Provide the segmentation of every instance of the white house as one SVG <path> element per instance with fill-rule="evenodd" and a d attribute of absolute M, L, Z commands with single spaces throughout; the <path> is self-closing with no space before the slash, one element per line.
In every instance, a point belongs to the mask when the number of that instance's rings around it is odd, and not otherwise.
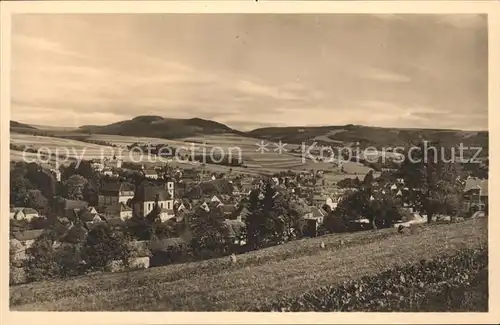
<path fill-rule="evenodd" d="M 210 202 L 217 202 L 221 203 L 222 202 L 215 194 L 210 200 Z"/>
<path fill-rule="evenodd" d="M 30 221 L 34 218 L 40 217 L 37 211 L 31 208 L 17 207 L 10 209 L 10 217 L 11 219 L 20 220 L 25 220 Z"/>
<path fill-rule="evenodd" d="M 155 208 L 156 203 L 161 210 L 160 215 L 160 220 L 165 221 L 173 217 L 174 217 L 173 204 L 173 198 L 168 191 L 161 187 L 159 187 L 153 184 L 143 184 L 138 188 L 132 201 L 133 213 L 140 217 L 145 217 Z"/>

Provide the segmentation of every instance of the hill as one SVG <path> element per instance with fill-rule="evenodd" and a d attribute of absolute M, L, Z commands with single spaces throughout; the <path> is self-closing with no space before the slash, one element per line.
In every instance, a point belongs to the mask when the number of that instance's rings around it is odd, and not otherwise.
<path fill-rule="evenodd" d="M 50 128 L 46 127 L 40 130 L 29 125 L 11 121 L 11 129 L 19 133 L 34 133 L 41 136 L 50 131 L 52 136 L 64 136 L 69 133 L 112 135 L 169 139 L 183 139 L 218 135 L 226 137 L 233 135 L 253 139 L 263 139 L 276 142 L 281 141 L 288 144 L 298 144 L 315 142 L 319 145 L 350 146 L 385 148 L 403 146 L 410 142 L 419 142 L 423 140 L 434 141 L 439 140 L 441 144 L 447 147 L 456 147 L 462 143 L 464 147 L 479 147 L 483 149 L 480 156 L 487 156 L 489 147 L 489 138 L 488 131 L 470 131 L 435 129 L 417 129 L 389 128 L 355 125 L 307 127 L 298 126 L 292 127 L 272 127 L 260 128 L 247 132 L 242 132 L 218 122 L 198 118 L 180 119 L 145 115 L 103 126 L 93 125 L 87 125 L 81 126 L 77 129 Z"/>
<path fill-rule="evenodd" d="M 49 281 L 10 287 L 10 310 L 67 311 L 185 311 L 258 310 L 260 305 L 288 297 L 296 297 L 311 290 L 338 285 L 344 281 L 361 279 L 366 276 L 374 276 L 398 266 L 419 263 L 423 260 L 433 260 L 443 254 L 454 255 L 468 249 L 483 247 L 488 241 L 486 219 L 473 219 L 458 223 L 415 226 L 409 233 L 399 234 L 395 229 L 328 235 L 312 239 L 299 240 L 249 253 L 238 255 L 236 264 L 232 266 L 227 258 L 209 260 L 114 274 L 98 274 L 65 280 Z M 421 281 L 431 281 L 423 286 L 411 288 L 427 295 L 427 290 L 441 280 L 437 277 L 425 277 L 425 271 L 418 275 Z M 450 267 L 450 278 L 456 275 Z M 319 248 L 321 242 L 325 244 L 325 249 Z"/>
<path fill-rule="evenodd" d="M 86 125 L 79 128 L 81 132 L 130 136 L 172 139 L 194 136 L 201 134 L 210 134 L 229 133 L 238 132 L 225 125 L 217 122 L 198 118 L 184 119 L 165 118 L 158 116 L 139 116 L 130 120 L 126 120 L 103 126 Z"/>
<path fill-rule="evenodd" d="M 428 129 L 414 129 L 392 128 L 373 127 L 349 124 L 342 126 L 300 127 L 272 127 L 256 129 L 246 133 L 248 136 L 275 141 L 280 140 L 286 143 L 318 142 L 318 144 L 343 145 L 352 145 L 358 142 L 360 147 L 364 147 L 373 146 L 377 148 L 403 146 L 407 142 L 413 142 L 425 140 L 432 141 L 440 140 L 443 145 L 448 146 L 456 146 L 462 143 L 466 146 L 479 146 L 484 148 L 488 148 L 488 131 L 471 131 Z"/>
<path fill-rule="evenodd" d="M 30 125 L 21 123 L 16 121 L 12 121 L 11 119 L 10 124 L 10 128 L 15 130 L 16 129 L 27 129 L 36 130 L 37 128 Z"/>

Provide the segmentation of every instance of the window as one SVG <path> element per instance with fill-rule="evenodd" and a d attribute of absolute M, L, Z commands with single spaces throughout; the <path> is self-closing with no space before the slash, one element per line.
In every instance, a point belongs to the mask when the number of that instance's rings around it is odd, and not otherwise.
<path fill-rule="evenodd" d="M 163 203 L 160 203 L 160 207 L 163 208 Z"/>
<path fill-rule="evenodd" d="M 167 209 L 170 209 L 170 202 L 167 202 Z"/>

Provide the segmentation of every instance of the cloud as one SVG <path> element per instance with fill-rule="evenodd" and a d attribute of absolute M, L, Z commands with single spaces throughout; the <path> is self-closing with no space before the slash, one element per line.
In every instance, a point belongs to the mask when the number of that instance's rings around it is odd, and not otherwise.
<path fill-rule="evenodd" d="M 395 83 L 406 83 L 411 81 L 411 78 L 402 74 L 399 74 L 391 71 L 379 69 L 374 69 L 372 68 L 365 71 L 362 73 L 362 77 L 366 79 L 382 82 Z"/>
<path fill-rule="evenodd" d="M 260 96 L 269 97 L 274 99 L 289 100 L 295 100 L 301 98 L 292 92 L 283 90 L 276 87 L 268 86 L 261 84 L 256 83 L 248 80 L 238 80 L 234 85 L 234 89 L 245 94 L 255 95 Z"/>
<path fill-rule="evenodd" d="M 39 37 L 32 37 L 24 35 L 13 35 L 12 40 L 14 46 L 25 47 L 27 51 L 34 50 L 44 52 L 48 52 L 59 55 L 71 56 L 81 58 L 86 58 L 78 53 L 66 49 L 60 44 L 56 42 Z"/>
<path fill-rule="evenodd" d="M 487 19 L 485 15 L 475 14 L 454 14 L 448 15 L 438 16 L 438 22 L 442 23 L 458 28 L 462 28 L 473 29 L 483 27 L 487 25 Z"/>
<path fill-rule="evenodd" d="M 16 16 L 13 20 L 12 107 L 12 117 L 20 121 L 38 119 L 37 124 L 69 123 L 90 124 L 105 124 L 139 115 L 150 114 L 172 117 L 199 117 L 250 126 L 281 124 L 286 125 L 351 124 L 412 126 L 419 123 L 434 127 L 456 123 L 455 127 L 467 127 L 470 123 L 487 125 L 487 26 L 477 16 L 429 15 L 377 15 L 378 19 L 367 19 L 370 15 L 319 15 L 313 19 L 308 15 L 266 18 L 256 14 L 239 20 L 236 16 L 190 15 L 182 19 L 157 15 L 109 15 Z M 466 113 L 479 109 L 483 117 L 470 122 L 465 117 L 445 119 L 435 117 L 445 115 L 447 111 Z M 235 39 L 238 34 L 245 42 Z"/>

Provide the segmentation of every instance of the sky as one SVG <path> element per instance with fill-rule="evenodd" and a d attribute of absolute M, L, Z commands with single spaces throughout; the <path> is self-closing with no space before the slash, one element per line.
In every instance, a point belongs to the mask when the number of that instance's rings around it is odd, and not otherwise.
<path fill-rule="evenodd" d="M 486 130 L 488 126 L 488 42 L 486 17 L 478 15 L 452 15 L 280 14 L 19 14 L 12 18 L 11 94 L 11 119 L 30 124 L 59 126 L 104 125 L 142 115 L 156 115 L 172 118 L 189 118 L 196 117 L 218 121 L 240 130 L 272 126 L 338 125 L 353 124 L 388 127 L 419 128 L 448 128 L 470 130 Z"/>

